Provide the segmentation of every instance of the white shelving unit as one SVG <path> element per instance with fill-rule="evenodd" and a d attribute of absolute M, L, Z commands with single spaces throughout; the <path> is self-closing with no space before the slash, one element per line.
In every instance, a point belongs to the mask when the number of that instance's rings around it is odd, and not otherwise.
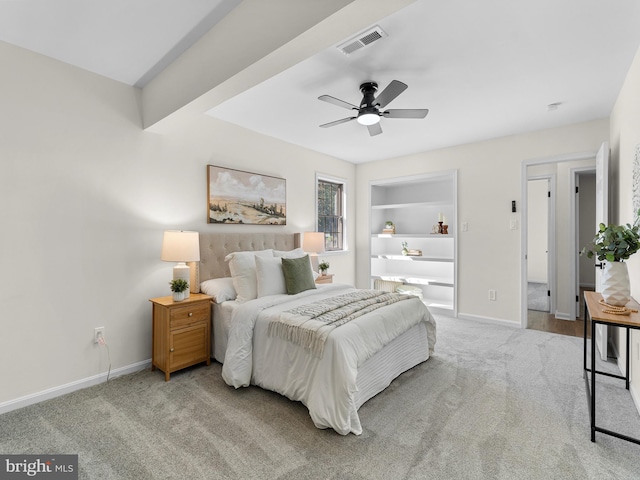
<path fill-rule="evenodd" d="M 370 273 L 372 289 L 376 279 L 397 281 L 421 288 L 424 302 L 431 310 L 457 316 L 456 291 L 456 193 L 457 177 L 455 171 L 372 182 L 370 183 L 371 214 Z M 440 214 L 444 216 L 448 229 L 448 235 L 432 233 Z M 404 241 L 408 248 L 423 251 L 421 256 L 401 255 Z M 387 221 L 394 222 L 396 234 L 381 233 Z"/>

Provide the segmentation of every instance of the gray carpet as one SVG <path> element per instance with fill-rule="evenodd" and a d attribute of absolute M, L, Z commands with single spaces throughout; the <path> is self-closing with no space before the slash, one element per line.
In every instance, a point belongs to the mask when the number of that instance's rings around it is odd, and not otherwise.
<path fill-rule="evenodd" d="M 364 434 L 341 436 L 330 430 L 315 429 L 304 406 L 255 387 L 235 391 L 224 384 L 220 377 L 221 365 L 197 367 L 173 374 L 167 384 L 160 372 L 145 371 L 0 416 L 0 453 L 79 453 L 80 479 L 407 479 L 628 479 L 640 477 L 640 446 L 598 433 L 596 443 L 590 443 L 586 396 L 582 374 L 582 344 L 579 338 L 439 317 L 437 352 L 431 359 L 399 377 L 387 390 L 370 400 L 360 410 Z M 640 437 L 640 418 L 622 382 L 605 377 L 598 391 L 598 412 L 602 426 L 616 429 Z"/>
<path fill-rule="evenodd" d="M 542 283 L 528 282 L 528 309 L 538 311 L 549 312 L 550 309 L 549 304 L 548 287 L 546 283 Z"/>

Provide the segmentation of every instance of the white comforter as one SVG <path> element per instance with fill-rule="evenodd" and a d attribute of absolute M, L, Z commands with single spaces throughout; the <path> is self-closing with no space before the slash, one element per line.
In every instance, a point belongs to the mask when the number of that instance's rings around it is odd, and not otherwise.
<path fill-rule="evenodd" d="M 254 384 L 266 389 L 273 390 L 293 400 L 300 401 L 307 406 L 314 424 L 319 428 L 332 428 L 341 434 L 360 434 L 362 430 L 355 402 L 357 368 L 392 340 L 420 322 L 425 322 L 428 334 L 428 348 L 431 355 L 435 342 L 435 323 L 424 304 L 417 298 L 394 303 L 357 318 L 333 330 L 327 339 L 322 357 L 318 358 L 302 347 L 278 338 L 267 336 L 268 323 L 283 311 L 308 303 L 356 290 L 351 286 L 335 284 L 293 295 L 274 295 L 260 298 L 241 304 L 234 310 L 222 374 L 226 383 L 237 388 Z"/>

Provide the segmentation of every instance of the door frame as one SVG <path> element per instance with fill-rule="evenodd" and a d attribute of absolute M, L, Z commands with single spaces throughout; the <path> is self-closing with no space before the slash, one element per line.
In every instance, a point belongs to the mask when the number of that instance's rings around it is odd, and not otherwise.
<path fill-rule="evenodd" d="M 597 152 L 594 151 L 590 152 L 585 152 L 522 160 L 521 165 L 521 247 L 521 291 L 520 295 L 521 315 L 520 322 L 521 328 L 528 328 L 528 322 L 527 293 L 528 273 L 526 254 L 527 250 L 528 220 L 528 207 L 527 203 L 528 189 L 528 167 L 543 164 L 560 163 L 595 159 Z"/>

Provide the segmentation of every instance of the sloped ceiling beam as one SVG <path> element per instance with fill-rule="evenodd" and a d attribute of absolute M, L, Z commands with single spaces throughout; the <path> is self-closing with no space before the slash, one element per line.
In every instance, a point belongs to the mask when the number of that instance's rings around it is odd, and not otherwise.
<path fill-rule="evenodd" d="M 145 129 L 160 133 L 195 115 L 200 115 L 222 102 L 311 56 L 341 41 L 411 3 L 415 0 L 294 0 L 244 0 L 219 23 L 146 86 L 142 92 L 143 125 Z"/>

